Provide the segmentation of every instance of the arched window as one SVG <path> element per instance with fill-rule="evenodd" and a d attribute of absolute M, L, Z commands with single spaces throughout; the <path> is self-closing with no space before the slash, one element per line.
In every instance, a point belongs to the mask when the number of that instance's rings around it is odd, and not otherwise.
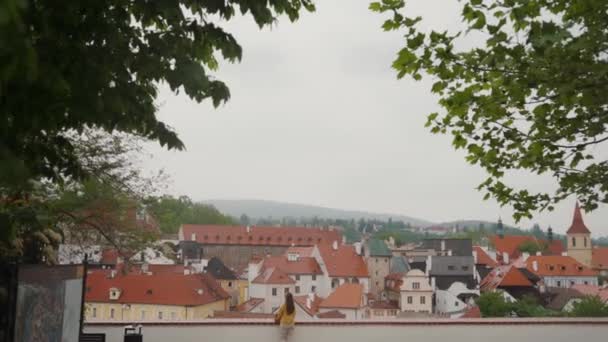
<path fill-rule="evenodd" d="M 572 237 L 572 246 L 575 247 L 576 247 L 576 238 L 574 237 Z"/>

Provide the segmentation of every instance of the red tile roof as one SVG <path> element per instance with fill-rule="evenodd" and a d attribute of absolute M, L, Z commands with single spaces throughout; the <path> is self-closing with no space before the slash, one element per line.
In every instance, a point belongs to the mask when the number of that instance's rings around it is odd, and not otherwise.
<path fill-rule="evenodd" d="M 534 242 L 540 247 L 546 245 L 549 252 L 553 255 L 560 255 L 564 250 L 563 243 L 559 240 L 554 240 L 550 243 L 546 240 L 537 238 L 533 236 L 513 235 L 508 235 L 501 238 L 500 236 L 494 236 L 490 239 L 497 253 L 497 257 L 500 261 L 504 252 L 506 252 L 509 256 L 509 261 L 516 259 L 522 255 L 518 248 L 520 246 L 525 242 Z"/>
<path fill-rule="evenodd" d="M 101 258 L 100 263 L 105 264 L 110 264 L 114 265 L 118 263 L 118 260 L 119 254 L 117 250 L 112 248 L 106 248 L 102 250 L 102 254 Z"/>
<path fill-rule="evenodd" d="M 147 267 L 147 272 L 154 274 L 183 274 L 187 269 L 184 265 L 180 264 L 149 264 L 145 267 Z M 141 274 L 145 273 L 143 265 L 131 265 L 128 273 L 135 274 Z"/>
<path fill-rule="evenodd" d="M 590 268 L 580 263 L 570 256 L 531 256 L 525 261 L 526 267 L 529 271 L 541 276 L 597 276 L 598 273 Z M 538 268 L 534 271 L 534 262 L 537 262 Z"/>
<path fill-rule="evenodd" d="M 590 234 L 590 232 L 584 223 L 580 207 L 578 202 L 576 202 L 572 223 L 570 227 L 567 231 L 567 234 Z"/>
<path fill-rule="evenodd" d="M 321 269 L 315 258 L 309 257 L 301 257 L 297 259 L 299 260 L 290 261 L 286 255 L 282 255 L 278 256 L 274 256 L 268 257 L 263 260 L 262 269 L 263 270 L 267 268 L 279 268 L 284 272 L 290 275 L 310 275 L 314 274 L 318 275 L 322 274 Z"/>
<path fill-rule="evenodd" d="M 314 249 L 314 246 L 308 247 L 295 246 L 291 246 L 286 250 L 285 254 L 292 253 L 298 254 L 301 257 L 312 257 Z"/>
<path fill-rule="evenodd" d="M 330 277 L 369 277 L 368 269 L 363 257 L 357 254 L 354 247 L 349 245 L 339 245 L 335 250 L 331 244 L 328 244 L 318 246 L 322 258 L 324 262 Z"/>
<path fill-rule="evenodd" d="M 499 266 L 492 270 L 480 283 L 480 288 L 483 292 L 505 287 L 530 287 L 534 286 L 526 276 L 517 268 L 513 265 L 502 265 L 504 266 Z"/>
<path fill-rule="evenodd" d="M 308 315 L 313 316 L 318 312 L 320 304 L 324 299 L 325 298 L 320 297 L 315 294 L 310 302 L 310 307 L 307 306 L 308 299 L 309 297 L 308 295 L 298 296 L 294 296 L 294 300 L 296 304 L 300 306 Z"/>
<path fill-rule="evenodd" d="M 571 288 L 579 292 L 584 295 L 589 296 L 597 296 L 604 302 L 608 302 L 608 288 L 604 288 L 599 286 L 588 285 L 576 284 L 571 287 Z"/>
<path fill-rule="evenodd" d="M 477 255 L 477 259 L 476 264 L 485 265 L 489 266 L 490 267 L 495 267 L 499 264 L 498 263 L 488 255 L 484 249 L 479 246 L 473 246 L 473 250 L 476 254 Z"/>
<path fill-rule="evenodd" d="M 398 292 L 401 291 L 401 286 L 403 282 L 403 279 L 404 273 L 391 273 L 385 277 L 385 283 L 388 289 L 394 291 Z"/>
<path fill-rule="evenodd" d="M 193 306 L 203 305 L 218 301 L 231 298 L 220 286 L 212 276 L 207 274 L 184 275 L 174 274 L 159 274 L 151 275 L 131 274 L 123 275 L 118 272 L 114 278 L 108 277 L 108 272 L 100 271 L 87 274 L 86 287 L 87 291 L 85 298 L 87 302 L 96 302 L 134 304 L 147 304 Z M 109 300 L 110 288 L 116 288 L 120 290 L 120 295 L 117 300 Z"/>
<path fill-rule="evenodd" d="M 463 318 L 482 318 L 480 308 L 477 306 L 475 306 L 470 308 L 460 317 Z"/>
<path fill-rule="evenodd" d="M 285 272 L 278 268 L 267 268 L 261 272 L 251 283 L 266 284 L 295 284 L 295 281 L 291 278 Z"/>
<path fill-rule="evenodd" d="M 291 227 L 260 227 L 256 226 L 247 228 L 243 226 L 201 225 L 183 224 L 180 230 L 185 240 L 191 240 L 194 233 L 197 242 L 205 244 L 234 245 L 289 246 L 313 246 L 316 244 L 326 243 L 331 244 L 333 241 L 342 242 L 342 234 L 337 230 L 327 230 L 319 228 Z"/>
<path fill-rule="evenodd" d="M 324 300 L 320 303 L 320 308 L 334 308 L 355 309 L 359 308 L 363 306 L 363 285 L 359 284 L 345 283 L 337 288 Z"/>
<path fill-rule="evenodd" d="M 608 247 L 600 247 L 596 248 L 592 248 L 592 267 L 595 269 L 604 270 L 608 270 Z"/>
<path fill-rule="evenodd" d="M 346 318 L 346 315 L 337 310 L 333 310 L 317 314 L 317 317 L 323 319 L 342 319 Z"/>
<path fill-rule="evenodd" d="M 264 298 L 250 298 L 249 300 L 241 304 L 236 307 L 236 311 L 241 312 L 250 312 L 262 303 L 264 302 Z"/>

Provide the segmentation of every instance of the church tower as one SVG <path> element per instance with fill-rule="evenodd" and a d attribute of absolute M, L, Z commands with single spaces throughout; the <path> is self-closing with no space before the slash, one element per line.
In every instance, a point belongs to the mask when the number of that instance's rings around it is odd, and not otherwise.
<path fill-rule="evenodd" d="M 567 232 L 567 254 L 579 262 L 589 267 L 591 266 L 592 252 L 591 233 L 585 225 L 583 219 L 581 210 L 577 201 L 575 208 L 572 224 Z"/>

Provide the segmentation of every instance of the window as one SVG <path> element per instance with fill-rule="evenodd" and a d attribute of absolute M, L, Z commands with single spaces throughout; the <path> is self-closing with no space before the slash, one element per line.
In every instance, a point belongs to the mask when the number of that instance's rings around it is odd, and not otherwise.
<path fill-rule="evenodd" d="M 142 309 L 140 318 L 142 321 L 145 320 L 145 311 L 143 310 Z"/>
<path fill-rule="evenodd" d="M 375 258 L 375 262 L 378 263 L 378 258 Z"/>
<path fill-rule="evenodd" d="M 374 311 L 374 315 L 377 316 L 384 316 L 384 311 L 382 310 L 377 309 L 375 310 Z"/>
<path fill-rule="evenodd" d="M 311 286 L 311 292 L 314 293 L 315 293 L 316 289 L 316 286 Z"/>
<path fill-rule="evenodd" d="M 584 285 L 588 285 L 588 281 L 584 281 Z"/>
<path fill-rule="evenodd" d="M 459 306 L 459 302 L 457 301 L 455 301 L 454 305 L 457 306 Z"/>
<path fill-rule="evenodd" d="M 176 313 L 175 312 L 171 312 L 171 320 L 175 320 L 176 318 Z"/>
<path fill-rule="evenodd" d="M 412 304 L 413 302 L 413 298 L 412 296 L 408 296 L 407 298 L 407 302 L 408 304 Z"/>
<path fill-rule="evenodd" d="M 561 287 L 561 281 L 557 281 L 557 287 Z"/>
<path fill-rule="evenodd" d="M 295 293 L 298 294 L 300 293 L 300 288 L 301 287 L 297 286 L 295 288 Z"/>
<path fill-rule="evenodd" d="M 299 281 L 300 279 L 300 275 L 296 275 L 295 278 L 296 281 Z"/>
<path fill-rule="evenodd" d="M 426 302 L 426 298 L 425 296 L 421 296 L 420 299 L 420 304 L 425 304 Z"/>
<path fill-rule="evenodd" d="M 574 286 L 575 284 L 575 282 L 574 281 L 570 281 L 570 286 Z"/>
<path fill-rule="evenodd" d="M 376 269 L 375 274 L 377 277 L 379 274 L 379 273 Z"/>
<path fill-rule="evenodd" d="M 576 247 L 576 239 L 574 236 L 572 239 L 572 246 L 575 247 Z"/>
<path fill-rule="evenodd" d="M 286 294 L 290 292 L 289 289 L 290 288 L 284 288 L 284 294 Z"/>
<path fill-rule="evenodd" d="M 277 288 L 272 288 L 272 296 L 277 296 Z"/>
<path fill-rule="evenodd" d="M 316 281 L 316 274 L 313 274 L 312 277 L 312 281 Z"/>
<path fill-rule="evenodd" d="M 379 281 L 376 281 L 375 283 L 376 287 L 379 287 Z"/>
<path fill-rule="evenodd" d="M 158 313 L 158 319 L 161 320 L 163 319 L 163 313 L 164 312 L 160 311 Z"/>
<path fill-rule="evenodd" d="M 113 319 L 114 319 L 115 314 L 115 310 L 116 309 L 112 308 L 110 310 L 110 318 Z"/>
<path fill-rule="evenodd" d="M 228 283 L 228 287 L 231 288 L 232 288 L 232 283 L 230 280 Z"/>
<path fill-rule="evenodd" d="M 385 263 L 388 263 L 388 259 L 386 258 L 384 259 Z"/>
<path fill-rule="evenodd" d="M 95 318 L 97 317 L 97 308 L 93 307 L 92 310 L 92 317 Z"/>
<path fill-rule="evenodd" d="M 454 265 L 448 265 L 448 270 L 455 270 L 456 269 Z"/>
<path fill-rule="evenodd" d="M 415 289 L 420 289 L 420 283 L 418 282 L 413 282 L 412 284 L 412 288 Z"/>
<path fill-rule="evenodd" d="M 463 266 L 460 268 L 464 271 L 468 271 L 469 267 L 467 266 Z"/>

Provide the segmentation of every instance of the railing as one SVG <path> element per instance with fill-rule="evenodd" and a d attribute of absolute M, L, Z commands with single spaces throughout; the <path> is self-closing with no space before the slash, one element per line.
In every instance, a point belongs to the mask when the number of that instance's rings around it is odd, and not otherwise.
<path fill-rule="evenodd" d="M 482 341 L 487 342 L 523 342 L 527 341 L 542 342 L 568 341 L 605 342 L 608 335 L 608 319 L 455 319 L 415 320 L 372 320 L 364 321 L 322 320 L 298 323 L 290 342 L 322 341 L 375 342 L 389 341 L 460 342 Z M 279 341 L 279 328 L 267 320 L 215 320 L 174 322 L 142 322 L 143 342 L 196 342 L 207 341 L 264 342 Z M 139 324 L 135 322 L 96 322 L 85 325 L 85 332 L 94 333 L 106 333 L 106 342 L 122 342 L 125 324 Z"/>

